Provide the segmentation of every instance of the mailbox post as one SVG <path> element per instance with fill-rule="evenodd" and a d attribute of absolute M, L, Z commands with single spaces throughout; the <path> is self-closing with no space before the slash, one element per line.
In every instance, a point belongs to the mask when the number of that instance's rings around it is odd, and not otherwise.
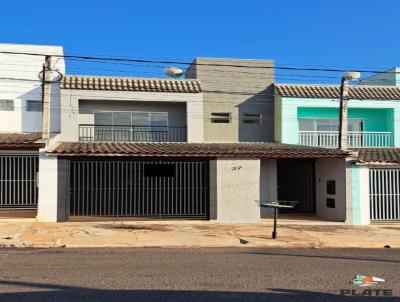
<path fill-rule="evenodd" d="M 278 210 L 281 208 L 294 208 L 298 203 L 298 201 L 274 201 L 270 202 L 260 202 L 260 207 L 274 208 L 274 222 L 273 226 L 272 239 L 276 239 L 277 237 L 277 222 Z"/>

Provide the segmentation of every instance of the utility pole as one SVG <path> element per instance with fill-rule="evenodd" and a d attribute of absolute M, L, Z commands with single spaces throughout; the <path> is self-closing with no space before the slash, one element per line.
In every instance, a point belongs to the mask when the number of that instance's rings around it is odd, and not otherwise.
<path fill-rule="evenodd" d="M 50 122 L 51 100 L 51 56 L 46 56 L 45 61 L 43 65 L 42 76 L 42 137 L 47 143 L 50 137 Z"/>
<path fill-rule="evenodd" d="M 348 133 L 348 118 L 347 120 L 348 112 L 347 104 L 348 102 L 348 80 L 344 77 L 343 76 L 341 80 L 340 93 L 340 103 L 339 124 L 339 149 L 342 150 L 347 150 L 348 145 L 347 141 Z"/>
<path fill-rule="evenodd" d="M 345 151 L 348 149 L 348 118 L 347 120 L 348 112 L 348 106 L 347 108 L 349 97 L 349 88 L 348 83 L 349 81 L 359 79 L 362 75 L 358 72 L 352 71 L 354 72 L 347 72 L 343 75 L 341 79 L 340 94 L 340 104 L 339 127 L 339 149 Z"/>

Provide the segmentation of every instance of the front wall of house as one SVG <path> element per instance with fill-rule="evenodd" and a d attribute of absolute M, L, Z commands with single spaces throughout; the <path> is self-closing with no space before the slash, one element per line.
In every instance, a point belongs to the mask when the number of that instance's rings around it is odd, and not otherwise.
<path fill-rule="evenodd" d="M 260 159 L 226 159 L 218 159 L 210 161 L 210 219 L 223 223 L 256 223 L 260 222 L 260 210 L 258 202 L 260 198 Z"/>

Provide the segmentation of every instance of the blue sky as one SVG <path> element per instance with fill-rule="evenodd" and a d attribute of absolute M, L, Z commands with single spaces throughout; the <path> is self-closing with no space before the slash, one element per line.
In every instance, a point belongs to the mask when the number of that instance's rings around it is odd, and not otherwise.
<path fill-rule="evenodd" d="M 346 68 L 370 68 L 383 70 L 400 65 L 400 51 L 399 20 L 400 0 L 338 0 L 334 1 L 298 0 L 260 1 L 253 0 L 241 1 L 211 1 L 207 0 L 195 1 L 150 1 L 101 1 L 3 1 L 0 5 L 0 43 L 18 43 L 63 45 L 66 53 L 73 54 L 100 54 L 118 56 L 179 59 L 188 61 L 197 56 L 273 59 L 277 65 L 304 66 L 336 66 Z M 102 69 L 102 73 L 118 74 L 117 70 L 122 69 L 135 75 L 143 72 L 142 76 L 153 75 L 161 75 L 162 68 L 109 66 L 71 62 L 69 73 L 95 73 L 91 69 Z"/>

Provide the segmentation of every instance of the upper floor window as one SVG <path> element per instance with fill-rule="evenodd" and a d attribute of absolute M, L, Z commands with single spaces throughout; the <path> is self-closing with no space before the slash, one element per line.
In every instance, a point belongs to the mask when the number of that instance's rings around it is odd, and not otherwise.
<path fill-rule="evenodd" d="M 12 100 L 0 100 L 0 111 L 14 111 L 14 101 Z"/>
<path fill-rule="evenodd" d="M 262 124 L 262 114 L 260 113 L 245 113 L 243 114 L 243 118 L 242 120 L 244 124 Z"/>
<path fill-rule="evenodd" d="M 33 112 L 42 112 L 42 103 L 41 101 L 33 100 L 27 100 L 26 103 L 26 111 Z"/>
<path fill-rule="evenodd" d="M 230 123 L 231 119 L 231 114 L 229 113 L 211 113 L 211 122 L 214 123 Z"/>
<path fill-rule="evenodd" d="M 127 126 L 156 126 L 160 127 L 164 126 L 168 126 L 168 112 L 146 112 L 136 111 L 132 112 L 128 111 L 114 112 L 107 112 L 94 112 L 94 120 L 96 125 L 102 125 L 106 126 L 110 125 Z"/>
<path fill-rule="evenodd" d="M 299 130 L 302 131 L 326 132 L 335 132 L 339 131 L 339 119 L 307 118 L 300 118 L 299 121 Z M 357 118 L 349 118 L 348 121 L 348 131 L 352 131 L 356 132 L 363 131 L 363 119 Z"/>

